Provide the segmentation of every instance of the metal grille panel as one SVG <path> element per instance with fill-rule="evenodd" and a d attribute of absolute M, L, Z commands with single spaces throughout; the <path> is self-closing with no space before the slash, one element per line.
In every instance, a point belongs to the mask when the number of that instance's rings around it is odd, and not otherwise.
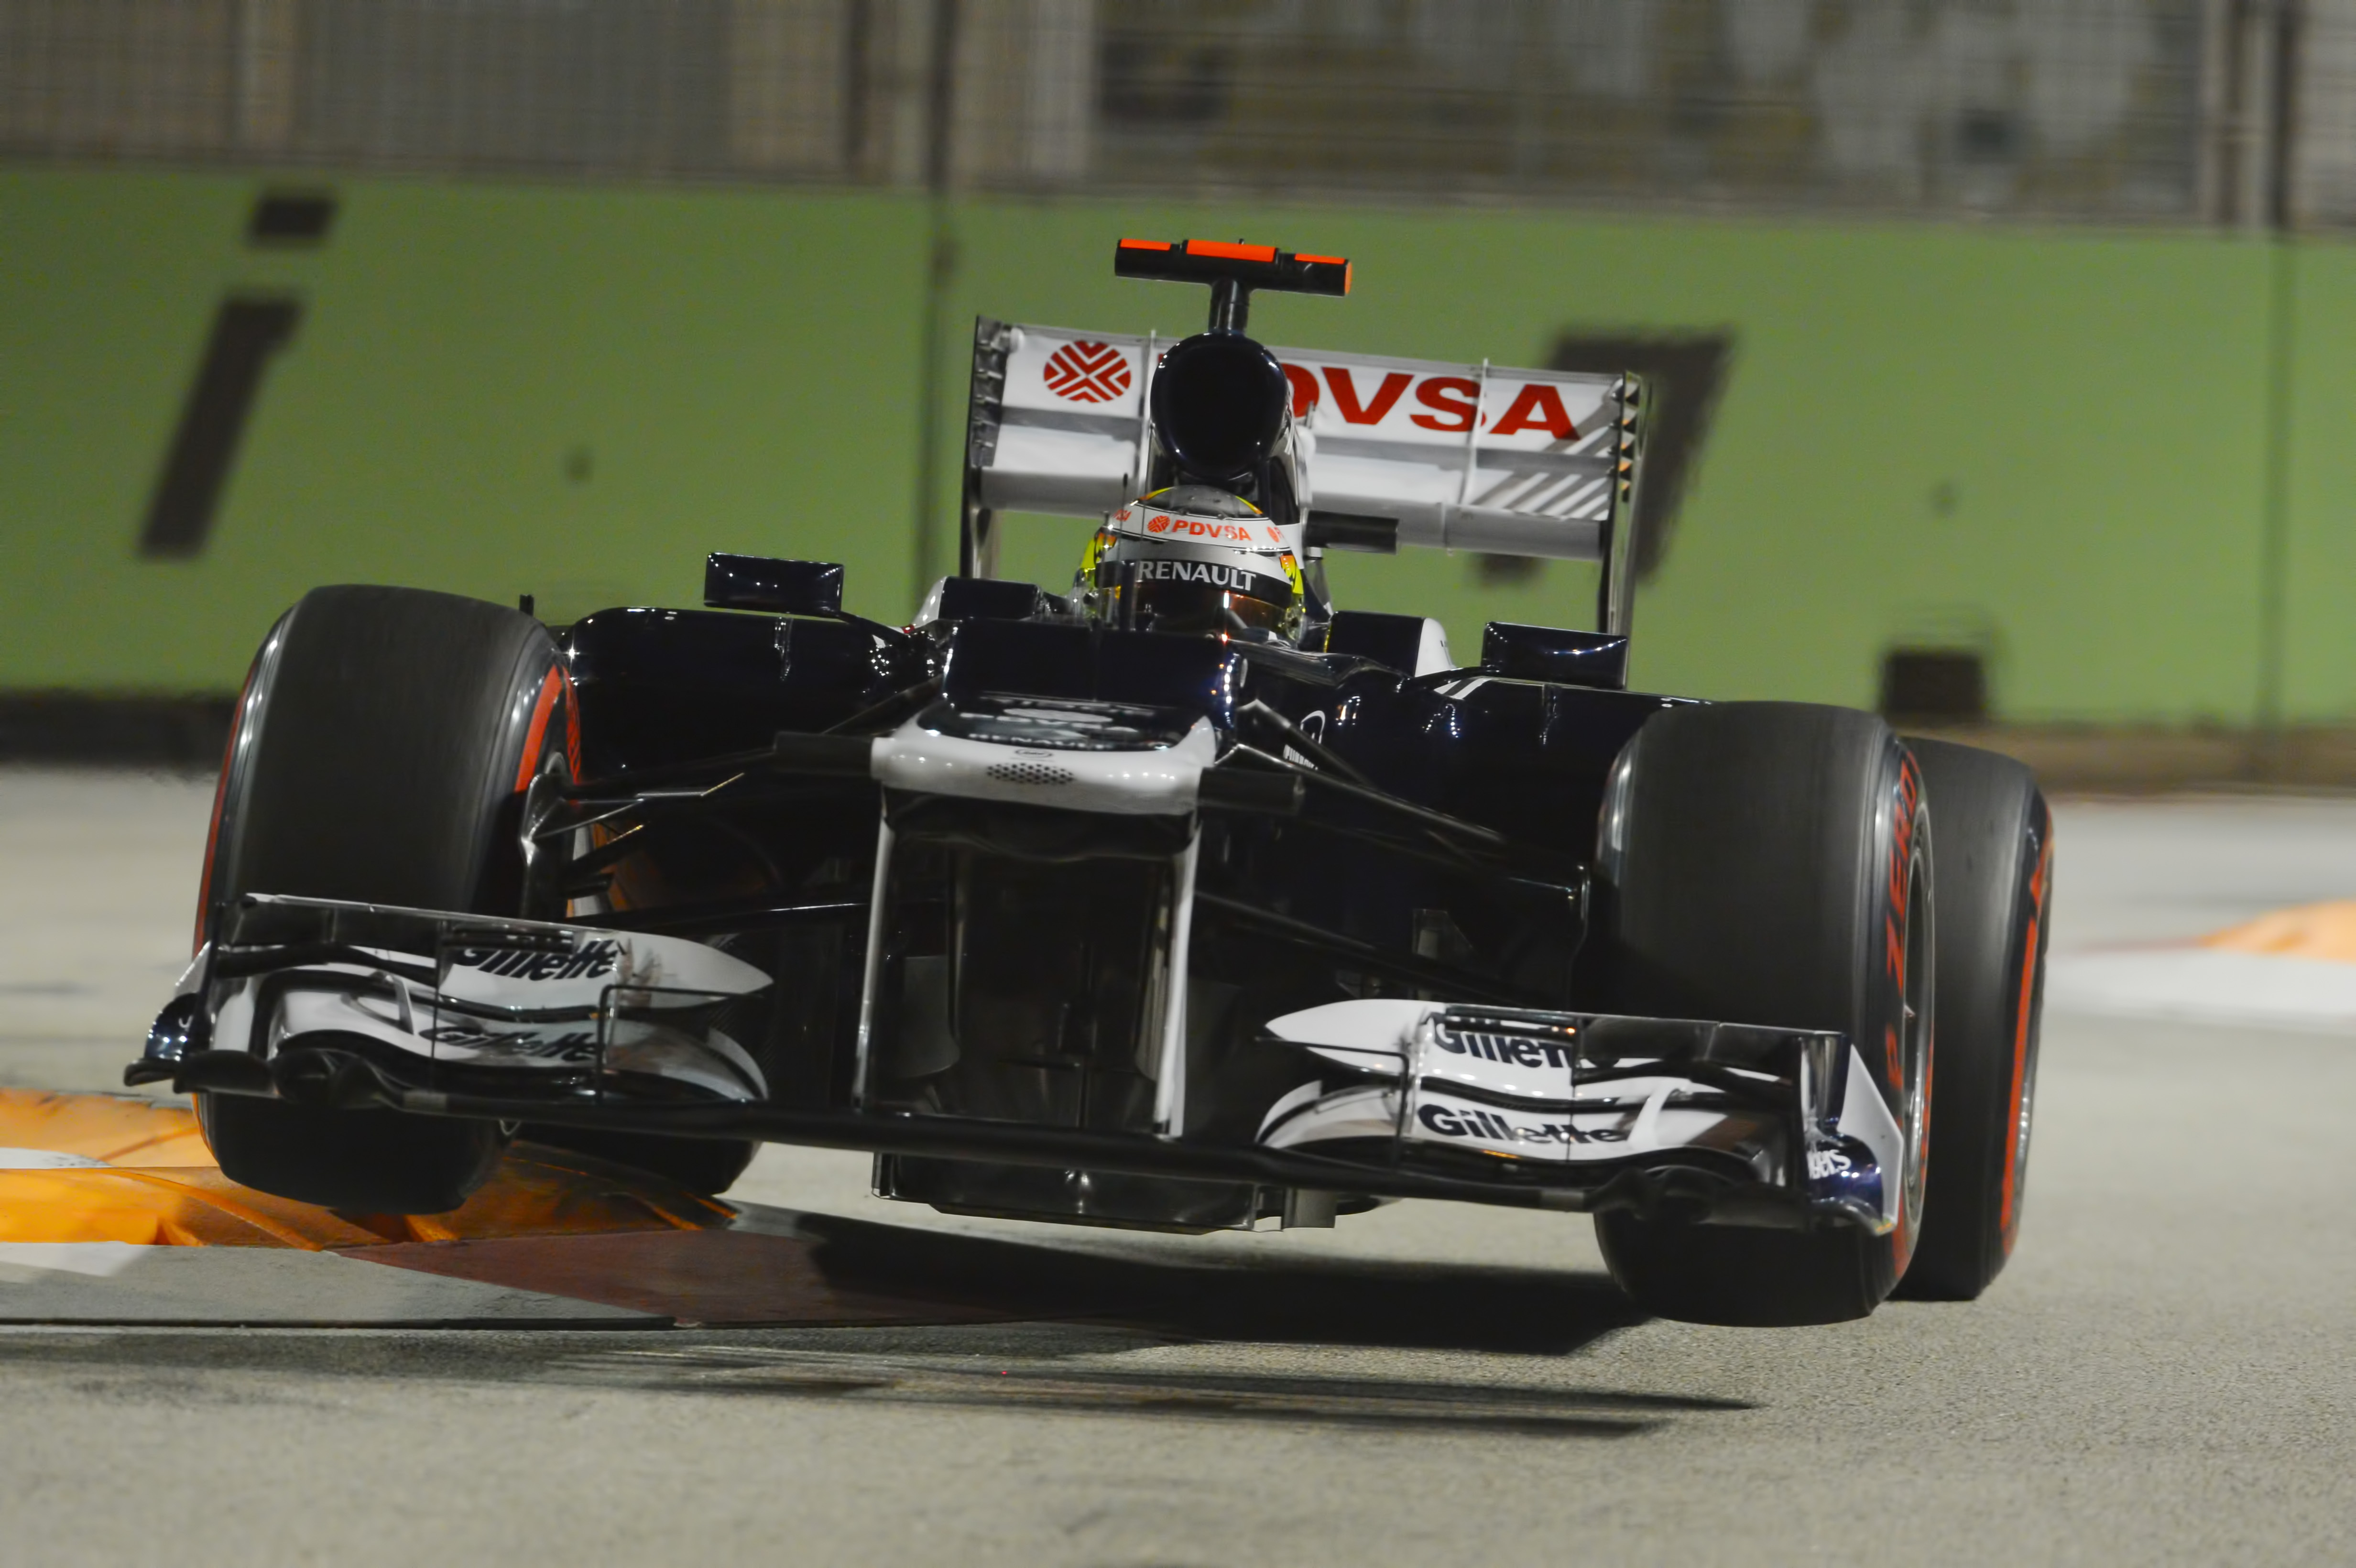
<path fill-rule="evenodd" d="M 1052 189 L 2001 215 L 2183 222 L 2356 219 L 2356 0 L 0 0 L 0 154 L 13 158 L 264 165 L 646 180 L 819 181 Z"/>

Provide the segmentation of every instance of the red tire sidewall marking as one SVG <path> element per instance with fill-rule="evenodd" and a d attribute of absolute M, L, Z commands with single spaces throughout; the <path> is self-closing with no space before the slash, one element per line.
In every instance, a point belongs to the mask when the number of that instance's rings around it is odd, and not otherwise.
<path fill-rule="evenodd" d="M 2006 1099 L 2007 1125 L 1998 1229 L 2002 1253 L 2008 1257 L 2018 1232 L 2023 1097 L 2025 1093 L 2029 1037 L 2034 1019 L 2035 994 L 2044 906 L 2050 889 L 2052 836 L 2050 821 L 2043 825 L 2042 840 L 2029 887 L 2029 918 L 2025 931 L 2015 1017 L 2015 1035 L 2008 1093 Z"/>
<path fill-rule="evenodd" d="M 563 703 L 566 725 L 565 753 L 570 779 L 576 782 L 582 777 L 581 747 L 581 730 L 575 688 L 568 669 L 560 665 L 559 669 L 562 677 Z"/>
<path fill-rule="evenodd" d="M 199 881 L 198 903 L 192 939 L 192 955 L 202 948 L 207 940 L 215 864 L 238 743 L 245 720 L 246 706 L 260 661 L 258 656 L 241 687 L 232 712 L 209 819 Z"/>
<path fill-rule="evenodd" d="M 568 671 L 561 665 L 554 665 L 546 673 L 533 708 L 520 755 L 513 787 L 515 794 L 527 790 L 540 768 L 545 749 L 547 726 L 561 701 L 565 732 L 564 753 L 573 779 L 580 776 L 580 746 L 576 696 Z"/>
<path fill-rule="evenodd" d="M 1895 1022 L 1885 1022 L 1885 1071 L 1891 1095 L 1891 1106 L 1912 1152 L 1928 1134 L 1931 1062 L 1925 1062 L 1921 1127 L 1906 1128 L 1907 1098 L 1902 1029 L 1909 961 L 1911 870 L 1924 817 L 1920 769 L 1911 752 L 1905 752 L 1893 794 L 1891 833 L 1883 901 L 1884 978 L 1890 987 Z M 1901 1171 L 1898 1174 L 1904 1210 L 1890 1237 L 1901 1272 L 1909 1263 L 1919 1226 L 1919 1214 Z"/>

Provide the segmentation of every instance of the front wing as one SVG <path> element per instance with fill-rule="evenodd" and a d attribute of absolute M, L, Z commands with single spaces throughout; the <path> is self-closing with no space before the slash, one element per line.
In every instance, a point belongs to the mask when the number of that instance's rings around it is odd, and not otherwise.
<path fill-rule="evenodd" d="M 1190 1179 L 1249 1181 L 1296 1191 L 1451 1199 L 1576 1211 L 1616 1210 L 1757 1226 L 1852 1225 L 1880 1232 L 1893 1224 L 1901 1136 L 1864 1060 L 1843 1035 L 1823 1031 L 1390 999 L 1340 1002 L 1270 1020 L 1260 1043 L 1299 1060 L 1301 1082 L 1271 1105 L 1248 1145 L 876 1109 L 791 1110 L 769 1103 L 760 1068 L 726 1031 L 731 1010 L 770 985 L 766 974 L 707 944 L 669 935 L 253 894 L 230 912 L 222 938 L 201 953 L 124 1078 L 188 1091 L 273 1096 L 298 1103 L 779 1142 Z"/>

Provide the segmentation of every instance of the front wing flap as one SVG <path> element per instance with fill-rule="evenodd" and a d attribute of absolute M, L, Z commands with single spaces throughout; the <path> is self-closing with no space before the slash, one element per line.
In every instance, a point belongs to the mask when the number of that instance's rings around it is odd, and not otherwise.
<path fill-rule="evenodd" d="M 712 947 L 680 937 L 258 894 L 231 910 L 221 938 L 198 955 L 127 1080 L 266 1093 L 309 1087 L 323 1059 L 359 1060 L 392 1083 L 470 1083 L 484 1088 L 522 1085 L 597 1094 L 611 1083 L 628 1082 L 643 1093 L 751 1103 L 767 1094 L 758 1064 L 716 1022 L 727 1006 L 770 986 L 768 975 Z"/>
<path fill-rule="evenodd" d="M 1831 1217 L 1885 1232 L 1894 1224 L 1902 1137 L 1869 1068 L 1843 1034 L 1716 1023 L 1368 998 L 1306 1009 L 1270 1021 L 1268 1038 L 1304 1051 L 1321 1072 L 1272 1105 L 1258 1131 L 1263 1147 L 1453 1165 L 1509 1162 L 1527 1173 L 1598 1185 L 1622 1172 L 1693 1172 L 1701 1215 L 1762 1223 Z"/>

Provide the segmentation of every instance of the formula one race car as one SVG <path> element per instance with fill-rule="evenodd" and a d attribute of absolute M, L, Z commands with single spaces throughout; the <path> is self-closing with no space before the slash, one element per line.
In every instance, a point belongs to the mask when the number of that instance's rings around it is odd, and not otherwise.
<path fill-rule="evenodd" d="M 846 613 L 838 565 L 714 554 L 701 610 L 612 608 L 558 631 L 506 607 L 412 589 L 322 587 L 281 617 L 252 664 L 218 794 L 191 968 L 126 1077 L 192 1092 L 222 1169 L 256 1189 L 362 1212 L 447 1211 L 520 1133 L 723 1190 L 763 1139 L 873 1151 L 877 1193 L 959 1212 L 1169 1231 L 1317 1224 L 1408 1196 L 1590 1212 L 1615 1278 L 1656 1314 L 1771 1325 L 1861 1317 L 1892 1292 L 1970 1298 L 2003 1267 L 2021 1215 L 2051 872 L 2051 818 L 2028 772 L 1992 753 L 1898 737 L 1869 713 L 1792 703 L 1708 703 L 1627 691 L 1630 539 L 1649 401 L 1635 379 L 1265 348 L 1245 333 L 1254 290 L 1345 294 L 1348 262 L 1246 245 L 1121 240 L 1118 273 L 1210 285 L 1209 329 L 1176 343 L 980 321 L 975 338 L 960 564 L 904 627 Z M 1334 609 L 1324 589 L 1327 551 L 1423 546 L 1601 562 L 1596 630 L 1489 624 L 1477 665 L 1457 666 L 1435 621 Z M 1097 519 L 1068 595 L 992 575 L 1005 511 Z"/>

